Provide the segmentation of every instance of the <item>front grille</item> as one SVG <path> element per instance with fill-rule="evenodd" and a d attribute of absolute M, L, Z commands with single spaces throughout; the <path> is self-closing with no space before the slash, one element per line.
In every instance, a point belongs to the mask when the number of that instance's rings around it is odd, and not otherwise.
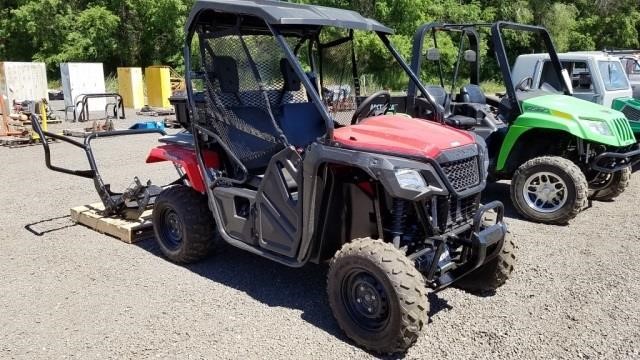
<path fill-rule="evenodd" d="M 627 119 L 635 121 L 640 121 L 640 109 L 637 109 L 628 105 L 625 105 L 622 110 L 622 112 L 627 118 Z"/>
<path fill-rule="evenodd" d="M 628 121 L 627 118 L 618 118 L 614 120 L 614 127 L 615 127 L 614 131 L 616 135 L 624 141 L 628 141 L 631 140 L 635 141 L 635 138 Z"/>
<path fill-rule="evenodd" d="M 477 156 L 467 158 L 444 163 L 442 162 L 441 167 L 445 175 L 455 191 L 463 191 L 472 187 L 477 186 L 480 182 L 480 176 L 478 160 Z"/>
<path fill-rule="evenodd" d="M 476 212 L 476 208 L 478 207 L 478 196 L 472 196 L 460 199 L 458 198 L 452 198 L 450 202 L 449 215 L 449 224 L 453 225 L 462 223 L 466 223 L 471 220 L 472 220 Z"/>

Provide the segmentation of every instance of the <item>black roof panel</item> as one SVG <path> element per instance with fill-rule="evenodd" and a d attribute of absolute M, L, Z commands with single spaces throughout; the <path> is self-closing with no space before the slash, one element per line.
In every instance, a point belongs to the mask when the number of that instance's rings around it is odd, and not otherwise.
<path fill-rule="evenodd" d="M 393 30 L 372 19 L 366 18 L 354 11 L 311 5 L 305 5 L 269 0 L 197 0 L 191 10 L 187 24 L 187 29 L 202 10 L 213 10 L 227 13 L 252 15 L 262 19 L 267 23 L 273 25 L 301 25 L 332 26 L 353 29 L 374 31 L 392 34 Z"/>

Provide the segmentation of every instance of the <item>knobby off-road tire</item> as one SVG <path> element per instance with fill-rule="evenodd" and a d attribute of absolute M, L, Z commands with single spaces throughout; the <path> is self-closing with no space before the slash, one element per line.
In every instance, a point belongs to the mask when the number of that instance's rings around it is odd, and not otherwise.
<path fill-rule="evenodd" d="M 155 237 L 162 253 L 171 261 L 177 263 L 191 263 L 202 259 L 209 255 L 221 243 L 213 217 L 208 207 L 206 197 L 188 187 L 181 185 L 176 185 L 163 190 L 156 199 L 153 212 L 153 221 Z"/>
<path fill-rule="evenodd" d="M 429 306 L 425 284 L 422 276 L 403 252 L 397 249 L 392 245 L 381 241 L 365 238 L 355 240 L 346 244 L 339 250 L 331 261 L 328 275 L 327 288 L 329 303 L 337 322 L 346 335 L 358 344 L 369 350 L 381 353 L 392 353 L 405 351 L 416 341 L 427 321 Z"/>
<path fill-rule="evenodd" d="M 605 187 L 597 190 L 591 189 L 589 191 L 589 195 L 590 199 L 600 201 L 609 201 L 614 199 L 623 193 L 629 185 L 630 180 L 632 171 L 630 167 L 629 167 L 614 173 L 610 175 L 613 176 Z"/>
<path fill-rule="evenodd" d="M 503 247 L 499 255 L 463 278 L 456 282 L 456 287 L 472 293 L 488 293 L 493 292 L 507 281 L 510 277 L 513 271 L 516 260 L 515 251 L 515 245 L 511 236 L 508 232 L 505 238 Z"/>
<path fill-rule="evenodd" d="M 552 224 L 566 224 L 578 214 L 584 207 L 586 203 L 588 195 L 588 184 L 585 176 L 578 166 L 571 161 L 565 158 L 550 156 L 544 156 L 529 160 L 519 167 L 514 174 L 512 179 L 510 195 L 513 203 L 517 211 L 526 218 L 538 222 Z M 549 174 L 557 179 L 561 179 L 565 186 L 566 195 L 566 199 L 563 205 L 557 209 L 552 211 L 546 212 L 539 211 L 527 202 L 523 193 L 523 189 L 527 186 L 527 182 L 538 174 Z"/>

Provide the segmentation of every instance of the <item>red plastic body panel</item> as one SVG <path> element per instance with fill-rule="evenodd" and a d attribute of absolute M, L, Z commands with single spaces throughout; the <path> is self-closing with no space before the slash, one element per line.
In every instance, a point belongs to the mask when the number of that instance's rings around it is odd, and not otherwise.
<path fill-rule="evenodd" d="M 154 163 L 166 161 L 171 161 L 181 167 L 187 176 L 192 188 L 201 193 L 205 193 L 205 185 L 203 175 L 200 170 L 194 149 L 178 145 L 170 144 L 155 147 L 151 150 L 146 160 L 146 163 Z M 216 152 L 204 150 L 203 155 L 204 161 L 207 168 L 219 169 L 220 165 L 220 159 Z"/>
<path fill-rule="evenodd" d="M 452 127 L 429 121 L 398 115 L 385 115 L 364 119 L 358 124 L 336 129 L 334 133 L 334 140 L 346 147 L 360 150 L 395 154 L 416 157 L 436 158 L 443 150 L 476 143 L 474 135 L 466 131 L 459 130 Z"/>

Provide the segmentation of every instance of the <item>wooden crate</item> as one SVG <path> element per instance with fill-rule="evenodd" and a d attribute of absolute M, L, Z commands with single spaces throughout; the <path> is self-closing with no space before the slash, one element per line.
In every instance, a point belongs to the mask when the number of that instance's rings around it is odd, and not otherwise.
<path fill-rule="evenodd" d="M 106 217 L 101 214 L 104 207 L 101 203 L 97 203 L 89 205 L 75 207 L 70 210 L 71 218 L 73 221 L 86 226 L 94 230 L 117 238 L 126 243 L 133 243 L 153 237 L 153 230 L 151 217 L 152 213 L 151 209 L 144 211 L 138 220 L 129 220 L 117 217 Z"/>

